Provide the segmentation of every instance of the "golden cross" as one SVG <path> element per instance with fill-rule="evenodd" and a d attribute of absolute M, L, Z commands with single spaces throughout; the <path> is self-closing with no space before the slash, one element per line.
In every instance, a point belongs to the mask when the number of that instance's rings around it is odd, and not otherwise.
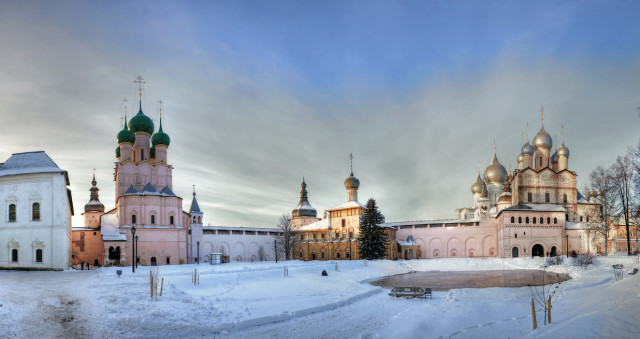
<path fill-rule="evenodd" d="M 160 116 L 160 120 L 162 117 L 162 112 L 163 104 L 162 100 L 159 100 L 159 104 Z"/>
<path fill-rule="evenodd" d="M 133 81 L 138 85 L 139 97 L 141 101 L 141 93 L 143 85 L 146 84 L 146 83 L 142 77 L 140 75 Z"/>
<path fill-rule="evenodd" d="M 351 152 L 350 155 L 350 165 L 351 173 L 353 173 L 353 165 L 352 167 L 353 160 L 353 156 Z"/>
<path fill-rule="evenodd" d="M 543 105 L 541 107 L 541 119 L 543 125 L 544 120 Z"/>

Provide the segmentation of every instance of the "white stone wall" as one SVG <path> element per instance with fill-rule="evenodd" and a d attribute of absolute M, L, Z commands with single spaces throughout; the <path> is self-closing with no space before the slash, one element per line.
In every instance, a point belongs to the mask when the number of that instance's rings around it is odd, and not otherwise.
<path fill-rule="evenodd" d="M 259 250 L 262 245 L 267 261 L 275 261 L 274 242 L 276 238 L 276 230 L 272 229 L 256 228 L 223 227 L 215 226 L 204 226 L 203 236 L 200 245 L 200 254 L 202 263 L 210 263 L 210 253 L 216 253 L 221 252 L 224 256 L 228 256 L 231 262 L 243 261 L 241 262 L 259 261 Z"/>

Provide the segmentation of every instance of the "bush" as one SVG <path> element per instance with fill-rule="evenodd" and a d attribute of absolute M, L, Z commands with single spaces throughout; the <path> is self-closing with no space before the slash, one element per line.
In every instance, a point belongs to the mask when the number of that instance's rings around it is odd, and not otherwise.
<path fill-rule="evenodd" d="M 572 258 L 576 258 L 578 255 L 578 253 L 574 250 L 570 252 L 570 255 Z"/>
<path fill-rule="evenodd" d="M 594 263 L 595 256 L 590 254 L 580 254 L 573 258 L 573 265 L 575 266 L 586 267 L 591 264 L 595 264 Z"/>
<path fill-rule="evenodd" d="M 185 264 L 185 262 L 182 258 L 181 260 L 180 258 L 179 263 L 181 265 Z"/>
<path fill-rule="evenodd" d="M 561 265 L 564 261 L 564 257 L 560 256 L 557 256 L 553 257 L 548 257 L 546 261 L 546 265 L 548 266 L 557 265 Z"/>

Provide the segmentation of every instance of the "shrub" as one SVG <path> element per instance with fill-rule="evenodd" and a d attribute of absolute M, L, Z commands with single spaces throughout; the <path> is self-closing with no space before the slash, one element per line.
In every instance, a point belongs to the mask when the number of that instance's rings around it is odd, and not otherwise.
<path fill-rule="evenodd" d="M 572 258 L 576 258 L 578 255 L 578 253 L 574 250 L 570 252 L 570 254 Z"/>
<path fill-rule="evenodd" d="M 576 266 L 586 267 L 591 264 L 595 264 L 594 263 L 595 256 L 590 254 L 580 254 L 573 258 L 573 265 Z"/>
<path fill-rule="evenodd" d="M 182 259 L 180 259 L 179 262 L 180 265 L 185 264 L 185 261 Z"/>
<path fill-rule="evenodd" d="M 546 265 L 548 266 L 557 265 L 561 265 L 564 261 L 564 257 L 560 256 L 557 256 L 553 257 L 548 257 L 546 261 Z"/>

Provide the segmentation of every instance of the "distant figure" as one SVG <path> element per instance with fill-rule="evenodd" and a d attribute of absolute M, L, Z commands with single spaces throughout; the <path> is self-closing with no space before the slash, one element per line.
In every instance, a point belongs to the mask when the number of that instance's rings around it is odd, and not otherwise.
<path fill-rule="evenodd" d="M 90 268 L 90 266 L 88 262 L 86 265 L 87 266 L 87 270 L 91 269 Z"/>
<path fill-rule="evenodd" d="M 84 262 L 81 262 L 81 270 L 84 270 Z"/>
<path fill-rule="evenodd" d="M 328 274 L 326 270 L 323 270 L 322 272 L 322 276 L 328 276 Z"/>

